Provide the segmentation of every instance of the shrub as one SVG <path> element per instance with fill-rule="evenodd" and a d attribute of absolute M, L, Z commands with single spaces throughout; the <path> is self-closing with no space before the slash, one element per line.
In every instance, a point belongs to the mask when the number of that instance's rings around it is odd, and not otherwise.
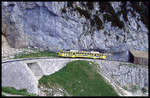
<path fill-rule="evenodd" d="M 26 89 L 22 89 L 18 90 L 13 87 L 2 87 L 2 91 L 7 93 L 20 95 L 31 96 L 35 96 L 37 95 L 33 94 L 28 93 Z"/>
<path fill-rule="evenodd" d="M 86 6 L 87 4 L 87 6 L 90 10 L 94 9 L 93 2 L 87 2 Z"/>
<path fill-rule="evenodd" d="M 136 85 L 131 85 L 130 89 L 128 90 L 134 93 L 135 92 L 139 89 L 138 88 Z"/>
<path fill-rule="evenodd" d="M 146 93 L 147 91 L 147 89 L 143 87 L 141 90 L 142 90 L 142 93 Z"/>
<path fill-rule="evenodd" d="M 66 13 L 66 9 L 64 7 L 62 10 L 62 13 Z"/>
<path fill-rule="evenodd" d="M 98 31 L 99 30 L 102 29 L 102 22 L 98 16 L 96 15 L 94 15 L 94 19 L 97 26 Z"/>
<path fill-rule="evenodd" d="M 89 10 L 84 10 L 78 7 L 76 7 L 75 10 L 76 10 L 80 13 L 81 17 L 82 15 L 85 16 L 86 19 L 90 19 L 91 16 L 90 15 L 88 11 Z"/>

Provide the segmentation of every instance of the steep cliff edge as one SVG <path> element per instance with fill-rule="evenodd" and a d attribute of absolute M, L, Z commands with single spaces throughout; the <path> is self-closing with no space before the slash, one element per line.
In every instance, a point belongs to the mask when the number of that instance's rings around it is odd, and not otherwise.
<path fill-rule="evenodd" d="M 147 51 L 148 49 L 148 32 L 149 34 L 148 27 L 148 2 L 2 2 L 2 31 L 6 38 L 10 46 L 16 48 L 37 47 L 44 50 L 57 51 L 61 49 L 79 49 L 77 50 L 86 49 L 102 49 L 113 52 L 116 52 L 128 51 L 130 49 L 142 50 Z M 124 56 L 129 54 L 126 52 L 125 52 Z"/>

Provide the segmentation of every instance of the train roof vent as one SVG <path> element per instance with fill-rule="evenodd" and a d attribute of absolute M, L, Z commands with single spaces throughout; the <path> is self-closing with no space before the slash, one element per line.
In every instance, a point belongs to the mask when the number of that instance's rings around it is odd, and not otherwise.
<path fill-rule="evenodd" d="M 69 50 L 72 52 L 78 52 L 78 50 Z"/>
<path fill-rule="evenodd" d="M 91 51 L 91 53 L 100 53 L 96 51 L 95 51 Z"/>

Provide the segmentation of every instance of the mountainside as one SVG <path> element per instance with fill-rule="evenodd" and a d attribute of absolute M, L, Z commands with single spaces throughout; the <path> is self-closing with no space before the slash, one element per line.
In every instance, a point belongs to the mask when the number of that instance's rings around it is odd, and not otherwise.
<path fill-rule="evenodd" d="M 128 55 L 128 50 L 131 49 L 141 50 L 148 51 L 148 32 L 149 34 L 148 27 L 149 23 L 148 8 L 149 2 L 2 2 L 2 33 L 6 38 L 10 46 L 16 48 L 37 47 L 44 50 L 57 51 L 63 49 L 63 50 L 70 49 L 79 49 L 77 50 L 88 49 L 86 50 L 92 49 L 103 50 L 113 52 L 120 52 L 125 51 L 125 56 Z"/>

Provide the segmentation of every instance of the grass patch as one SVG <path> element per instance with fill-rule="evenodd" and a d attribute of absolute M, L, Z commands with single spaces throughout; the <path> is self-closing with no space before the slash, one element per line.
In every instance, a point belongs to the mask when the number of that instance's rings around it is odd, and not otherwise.
<path fill-rule="evenodd" d="M 76 60 L 78 61 L 74 61 L 67 63 L 67 65 L 59 71 L 54 73 L 55 74 L 44 76 L 39 80 L 39 84 L 41 85 L 45 85 L 46 87 L 56 85 L 54 84 L 58 84 L 62 86 L 70 95 L 77 96 L 117 96 L 117 94 L 111 86 L 111 85 L 108 84 L 101 75 L 97 73 L 95 68 L 94 65 L 90 64 L 89 63 L 88 61 Z"/>
<path fill-rule="evenodd" d="M 15 57 L 15 59 L 20 58 L 26 58 L 39 57 L 57 57 L 57 53 L 53 52 L 45 51 L 38 51 L 40 52 L 26 54 L 22 53 L 15 55 L 14 59 Z"/>
<path fill-rule="evenodd" d="M 13 94 L 21 95 L 30 96 L 35 96 L 37 95 L 33 94 L 28 93 L 26 89 L 22 89 L 18 90 L 12 87 L 2 87 L 2 91 L 6 93 Z"/>

